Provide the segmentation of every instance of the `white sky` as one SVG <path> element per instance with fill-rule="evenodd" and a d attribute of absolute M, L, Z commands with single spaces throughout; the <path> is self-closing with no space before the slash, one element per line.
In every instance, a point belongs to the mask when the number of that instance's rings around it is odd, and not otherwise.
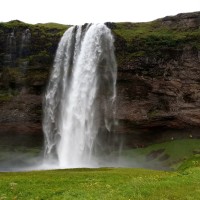
<path fill-rule="evenodd" d="M 112 22 L 141 22 L 150 21 L 159 18 L 171 15 L 175 15 L 179 13 L 188 12 L 200 11 L 200 0 L 1 0 L 0 4 L 1 6 L 0 17 L 0 21 L 4 22 L 17 19 L 25 22 L 34 24 L 39 23 L 53 22 L 65 24 L 83 24 L 87 22 L 92 22 L 94 23 L 111 21 Z"/>

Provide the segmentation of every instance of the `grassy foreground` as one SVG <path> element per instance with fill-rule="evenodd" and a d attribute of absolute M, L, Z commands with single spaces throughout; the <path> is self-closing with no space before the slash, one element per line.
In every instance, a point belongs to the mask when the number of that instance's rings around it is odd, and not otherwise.
<path fill-rule="evenodd" d="M 200 199 L 200 189 L 199 185 L 200 181 L 200 156 L 196 156 L 184 162 L 177 172 L 169 172 L 152 170 L 138 169 L 110 169 L 106 168 L 96 169 L 75 169 L 63 170 L 41 171 L 10 173 L 0 173 L 0 200 L 7 199 L 60 199 L 99 199 L 130 200 L 173 200 L 196 200 Z"/>

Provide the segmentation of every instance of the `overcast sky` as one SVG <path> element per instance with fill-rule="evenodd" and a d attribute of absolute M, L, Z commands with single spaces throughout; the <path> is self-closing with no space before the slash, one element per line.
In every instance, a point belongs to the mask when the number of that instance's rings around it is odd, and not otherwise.
<path fill-rule="evenodd" d="M 200 11 L 200 0 L 1 0 L 0 22 L 4 22 L 17 19 L 25 22 L 34 24 L 37 23 L 55 22 L 65 24 L 83 24 L 87 22 L 92 22 L 94 23 L 111 21 L 112 22 L 122 22 L 126 21 L 133 22 L 144 22 L 171 15 L 175 15 L 179 13 L 188 12 Z"/>

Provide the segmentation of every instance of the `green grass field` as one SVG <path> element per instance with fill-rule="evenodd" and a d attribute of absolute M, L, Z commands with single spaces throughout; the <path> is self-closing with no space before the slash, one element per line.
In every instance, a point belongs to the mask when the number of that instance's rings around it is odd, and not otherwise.
<path fill-rule="evenodd" d="M 197 150 L 200 146 L 200 140 L 190 139 L 188 140 L 179 140 L 157 144 L 144 148 L 124 151 L 123 153 L 130 159 L 135 156 L 136 158 L 143 155 L 143 159 L 162 148 L 162 152 L 152 158 L 158 160 L 164 154 L 168 154 L 169 158 L 162 162 L 170 162 L 179 161 L 179 165 L 177 166 L 175 171 L 167 171 L 133 168 L 111 168 L 89 169 L 75 169 L 57 170 L 43 171 L 21 172 L 0 172 L 0 200 L 17 199 L 31 200 L 32 199 L 64 199 L 87 199 L 130 200 L 196 200 L 200 199 L 200 155 Z M 148 161 L 145 162 L 152 162 L 152 160 Z"/>
<path fill-rule="evenodd" d="M 47 171 L 38 171 L 18 173 L 0 173 L 0 199 L 58 199 L 93 199 L 106 199 L 121 200 L 125 199 L 140 200 L 179 200 L 196 200 L 200 199 L 200 189 L 199 185 L 200 179 L 200 158 L 193 162 L 193 166 L 176 172 L 170 172 L 140 169 L 109 169 L 105 168 L 99 169 L 76 169 Z"/>

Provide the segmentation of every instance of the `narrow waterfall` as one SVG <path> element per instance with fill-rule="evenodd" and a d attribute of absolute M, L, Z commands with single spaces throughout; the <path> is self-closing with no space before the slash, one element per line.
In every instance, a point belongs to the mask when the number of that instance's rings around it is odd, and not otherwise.
<path fill-rule="evenodd" d="M 5 66 L 7 66 L 14 67 L 16 62 L 16 56 L 17 52 L 16 41 L 15 33 L 13 30 L 12 32 L 8 34 L 7 38 L 6 49 L 5 62 Z"/>
<path fill-rule="evenodd" d="M 52 71 L 43 103 L 43 128 L 45 139 L 45 158 L 57 162 L 58 166 L 62 168 L 87 167 L 97 167 L 101 165 L 99 160 L 103 152 L 106 152 L 106 143 L 109 143 L 109 136 L 112 132 L 114 122 L 115 106 L 117 69 L 114 52 L 113 37 L 109 28 L 103 24 L 91 24 L 87 25 L 70 27 L 64 34 L 59 44 L 56 54 Z"/>
<path fill-rule="evenodd" d="M 26 56 L 28 55 L 30 50 L 29 49 L 30 47 L 31 33 L 29 29 L 27 29 L 22 33 L 21 40 L 20 51 L 20 55 L 21 57 Z"/>
<path fill-rule="evenodd" d="M 26 71 L 29 63 L 28 59 L 25 59 L 25 58 L 30 55 L 31 39 L 31 33 L 29 29 L 26 29 L 22 34 L 21 38 L 20 51 L 19 57 L 21 58 L 20 65 L 20 67 L 25 74 Z"/>

